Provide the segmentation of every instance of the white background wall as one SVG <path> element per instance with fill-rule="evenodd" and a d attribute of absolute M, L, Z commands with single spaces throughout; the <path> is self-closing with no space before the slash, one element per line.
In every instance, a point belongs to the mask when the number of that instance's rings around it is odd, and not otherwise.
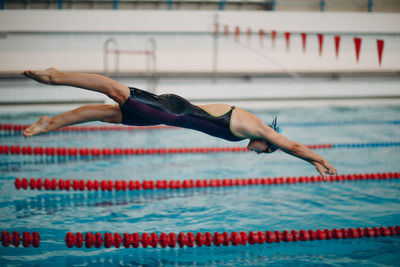
<path fill-rule="evenodd" d="M 212 72 L 213 68 L 214 22 L 217 14 L 220 26 L 229 25 L 232 34 L 235 26 L 240 26 L 243 33 L 249 26 L 254 33 L 250 42 L 244 33 L 240 38 L 240 42 L 235 42 L 232 36 L 226 38 L 221 35 L 218 39 L 218 72 L 227 72 L 262 73 L 291 71 L 300 72 L 374 71 L 400 71 L 400 14 L 374 13 L 266 12 L 163 11 L 67 10 L 4 10 L 0 14 L 0 73 L 16 73 L 28 68 L 35 69 L 53 66 L 68 71 L 103 72 L 104 59 L 103 54 L 103 43 L 110 37 L 117 39 L 120 49 L 129 50 L 142 50 L 146 48 L 148 38 L 154 38 L 157 43 L 157 71 L 162 72 Z M 123 55 L 120 64 L 121 72 L 146 72 L 146 58 L 142 55 Z M 266 35 L 261 46 L 257 33 L 260 28 L 267 33 L 275 29 L 278 33 L 275 48 L 271 46 L 270 36 Z M 383 63 L 380 68 L 378 64 L 376 42 L 377 38 L 385 40 Z M 354 37 L 361 37 L 363 40 L 359 64 L 355 60 Z M 335 58 L 333 37 L 336 33 L 342 36 L 339 59 Z M 316 33 L 324 33 L 325 37 L 322 57 L 318 56 L 318 44 Z M 307 41 L 307 52 L 302 53 L 300 32 L 309 33 Z M 292 32 L 290 52 L 286 50 L 283 32 Z"/>

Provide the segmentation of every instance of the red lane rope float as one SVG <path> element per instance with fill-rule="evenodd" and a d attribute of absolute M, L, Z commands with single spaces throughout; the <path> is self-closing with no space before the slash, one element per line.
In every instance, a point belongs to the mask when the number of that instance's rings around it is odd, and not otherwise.
<path fill-rule="evenodd" d="M 92 190 L 112 191 L 141 190 L 194 188 L 215 187 L 247 186 L 254 185 L 266 185 L 287 184 L 306 183 L 323 182 L 322 176 L 301 176 L 299 177 L 286 177 L 264 178 L 237 178 L 223 179 L 171 180 L 143 180 L 145 181 L 131 180 L 127 181 L 123 180 L 104 180 L 100 181 L 96 180 L 61 179 L 23 178 L 16 178 L 14 184 L 16 189 L 49 190 L 73 190 L 77 191 Z M 367 180 L 376 180 L 399 179 L 400 173 L 369 173 L 365 174 L 353 174 L 330 176 L 327 177 L 327 181 L 332 182 Z"/>
<path fill-rule="evenodd" d="M 22 147 L 17 145 L 0 145 L 0 154 L 25 155 L 35 155 L 58 156 L 110 156 L 114 155 L 118 156 L 125 155 L 141 155 L 164 154 L 173 154 L 206 153 L 236 152 L 248 152 L 249 150 L 245 147 L 193 147 L 189 148 L 185 147 L 181 148 L 96 148 L 54 147 L 32 147 L 26 146 Z M 316 145 L 318 146 L 330 147 L 330 145 Z"/>
<path fill-rule="evenodd" d="M 69 156 L 73 157 L 80 156 L 84 157 L 87 156 L 106 156 L 139 155 L 171 154 L 187 154 L 210 153 L 242 152 L 250 152 L 246 147 L 198 147 L 164 148 L 92 148 L 60 147 L 36 147 L 12 145 L 0 145 L 0 154 L 23 155 L 35 155 L 58 156 Z M 340 144 L 315 144 L 307 145 L 308 148 L 313 149 L 344 148 L 366 148 L 387 147 L 400 146 L 400 142 L 378 142 L 374 143 L 362 143 Z"/>
<path fill-rule="evenodd" d="M 65 243 L 68 248 L 76 247 L 80 248 L 84 246 L 87 248 L 99 248 L 103 246 L 106 248 L 114 247 L 118 248 L 122 246 L 126 248 L 151 247 L 155 248 L 159 246 L 163 248 L 167 247 L 198 247 L 215 245 L 216 246 L 233 246 L 251 244 L 249 245 L 270 243 L 306 241 L 320 240 L 351 239 L 369 237 L 378 237 L 400 235 L 400 226 L 392 226 L 386 227 L 383 226 L 379 227 L 351 228 L 332 229 L 303 230 L 298 231 L 294 230 L 290 231 L 264 231 L 237 232 L 209 233 L 211 232 L 201 233 L 162 233 L 158 235 L 155 233 L 131 233 L 106 233 L 102 234 L 98 232 L 94 233 L 89 232 L 84 235 L 79 232 L 76 233 L 68 232 L 65 237 Z"/>
<path fill-rule="evenodd" d="M 163 125 L 147 126 L 113 126 L 104 125 L 100 126 L 67 126 L 56 130 L 53 132 L 83 132 L 106 131 L 128 131 L 145 130 L 168 129 L 177 129 L 177 127 Z M 0 130 L 7 131 L 13 131 L 18 132 L 24 130 L 31 125 L 11 124 L 6 123 L 4 124 L 0 124 Z"/>
<path fill-rule="evenodd" d="M 10 245 L 12 245 L 16 247 L 19 247 L 22 242 L 23 247 L 30 247 L 31 245 L 34 247 L 39 247 L 40 243 L 40 237 L 38 233 L 39 232 L 33 232 L 31 233 L 27 232 L 23 232 L 21 236 L 20 233 L 16 231 L 10 233 L 6 231 L 2 231 L 0 239 L 1 239 L 1 244 L 6 247 Z"/>

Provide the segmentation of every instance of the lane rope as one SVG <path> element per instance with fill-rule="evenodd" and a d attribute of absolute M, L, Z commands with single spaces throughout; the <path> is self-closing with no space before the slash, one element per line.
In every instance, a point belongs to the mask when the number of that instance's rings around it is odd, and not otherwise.
<path fill-rule="evenodd" d="M 79 232 L 74 233 L 68 232 L 65 236 L 64 242 L 68 248 L 76 247 L 80 248 L 84 247 L 89 248 L 109 248 L 114 247 L 118 248 L 122 246 L 126 248 L 144 248 L 151 247 L 155 248 L 159 247 L 164 248 L 169 247 L 174 248 L 212 246 L 224 246 L 251 245 L 269 243 L 292 242 L 302 241 L 327 240 L 367 238 L 391 236 L 400 235 L 400 226 L 384 226 L 376 227 L 330 229 L 278 231 L 251 231 L 247 232 L 241 231 L 225 232 L 221 233 L 217 232 L 212 233 L 208 232 L 203 233 L 199 232 L 195 233 L 190 232 L 186 233 L 166 233 L 162 232 L 158 235 L 155 233 L 114 233 L 88 232 L 84 235 Z M 11 245 L 18 247 L 22 244 L 24 248 L 32 247 L 36 248 L 40 246 L 40 236 L 38 232 L 23 232 L 22 235 L 16 231 L 10 233 L 6 231 L 1 231 L 1 245 L 7 247 Z"/>
<path fill-rule="evenodd" d="M 52 131 L 51 133 L 74 132 L 94 132 L 101 131 L 99 132 L 110 131 L 134 131 L 149 130 L 172 129 L 180 129 L 172 126 L 163 125 L 145 126 L 134 126 L 112 125 L 113 126 L 107 125 L 95 125 L 91 126 L 83 125 L 81 126 L 68 126 Z M 0 123 L 0 131 L 2 130 L 6 132 L 21 132 L 31 125 L 14 124 L 4 123 Z"/>
<path fill-rule="evenodd" d="M 39 247 L 40 243 L 40 236 L 38 232 L 23 232 L 21 236 L 20 232 L 14 231 L 10 233 L 6 231 L 2 231 L 1 233 L 1 237 L 0 238 L 2 246 L 9 247 L 7 246 L 12 245 L 15 247 L 19 247 L 21 243 L 25 248 L 32 246 L 36 248 Z"/>
<path fill-rule="evenodd" d="M 211 153 L 244 152 L 251 152 L 245 147 L 239 147 L 235 146 L 229 147 L 191 147 L 169 148 L 87 148 L 65 147 L 37 147 L 13 145 L 0 145 L 0 154 L 13 155 L 25 155 L 48 156 L 58 156 L 83 157 L 92 156 L 96 157 L 103 156 L 141 155 L 172 154 L 188 154 Z M 366 148 L 389 147 L 395 147 L 400 146 L 400 142 L 396 141 L 391 142 L 382 142 L 360 143 L 339 143 L 335 144 L 331 143 L 323 144 L 311 144 L 307 145 L 308 148 L 313 149 L 353 148 Z"/>
<path fill-rule="evenodd" d="M 74 132 L 85 132 L 108 131 L 138 131 L 149 130 L 172 129 L 182 129 L 177 127 L 163 125 L 147 126 L 141 126 L 105 125 L 92 125 L 90 126 L 85 125 L 81 126 L 69 126 L 58 129 L 51 133 Z M 400 125 L 400 120 L 347 120 L 343 121 L 326 121 L 304 122 L 284 122 L 280 123 L 281 126 L 288 127 L 316 127 L 323 126 L 356 125 L 384 125 L 382 124 Z M 20 133 L 31 125 L 22 124 L 0 123 L 0 131 Z"/>
<path fill-rule="evenodd" d="M 195 233 L 190 232 L 186 233 L 161 233 L 158 235 L 155 233 L 122 233 L 124 234 L 107 232 L 103 234 L 99 232 L 92 233 L 90 232 L 83 234 L 79 232 L 76 233 L 68 232 L 65 237 L 65 243 L 68 248 L 76 247 L 81 248 L 84 246 L 87 248 L 99 248 L 103 247 L 108 248 L 114 247 L 118 248 L 122 246 L 126 248 L 151 247 L 155 248 L 160 247 L 164 248 L 168 246 L 172 248 L 179 247 L 181 248 L 186 247 L 219 246 L 221 245 L 226 246 L 249 245 L 269 243 L 289 242 L 323 240 L 352 239 L 368 237 L 379 237 L 400 235 L 400 226 L 391 226 L 387 227 L 381 226 L 382 227 L 349 228 L 333 229 L 302 230 L 298 231 L 294 230 L 290 231 L 251 231 L 247 233 L 243 231 L 239 232 L 225 232 L 221 233 L 217 232 L 212 233 L 208 232 L 203 233 L 199 232 Z"/>
<path fill-rule="evenodd" d="M 323 182 L 322 176 L 300 176 L 298 177 L 285 177 L 263 178 L 242 178 L 208 179 L 169 180 L 145 180 L 141 181 L 137 180 L 93 180 L 73 179 L 23 178 L 15 178 L 14 183 L 16 189 L 35 190 L 73 190 L 77 191 L 92 190 L 110 191 L 143 190 L 168 189 L 181 189 L 194 188 L 217 187 L 247 186 L 256 185 L 271 185 L 286 184 L 309 183 Z M 327 176 L 327 182 L 355 181 L 366 180 L 377 180 L 400 179 L 400 172 L 390 172 L 388 173 L 376 173 L 354 174 Z"/>

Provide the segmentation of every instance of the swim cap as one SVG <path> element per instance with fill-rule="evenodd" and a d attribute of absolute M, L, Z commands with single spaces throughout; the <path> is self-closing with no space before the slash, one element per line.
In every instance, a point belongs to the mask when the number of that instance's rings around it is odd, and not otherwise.
<path fill-rule="evenodd" d="M 276 115 L 273 119 L 273 120 L 272 124 L 268 125 L 277 132 L 280 133 L 282 132 L 281 128 L 278 126 L 277 125 L 277 117 Z"/>

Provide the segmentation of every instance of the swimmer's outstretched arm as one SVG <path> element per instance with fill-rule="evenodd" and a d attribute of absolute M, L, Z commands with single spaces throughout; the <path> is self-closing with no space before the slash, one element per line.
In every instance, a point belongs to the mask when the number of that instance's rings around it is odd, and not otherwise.
<path fill-rule="evenodd" d="M 325 159 L 320 155 L 314 152 L 306 146 L 298 142 L 293 141 L 289 139 L 283 135 L 276 132 L 272 128 L 265 124 L 260 122 L 261 123 L 257 123 L 257 127 L 248 131 L 249 138 L 261 138 L 271 143 L 280 148 L 284 152 L 304 160 L 314 165 L 324 180 L 326 181 L 326 174 L 333 175 L 337 175 L 337 170 Z"/>
<path fill-rule="evenodd" d="M 24 130 L 23 135 L 27 138 L 31 136 L 53 131 L 62 127 L 92 121 L 100 121 L 112 123 L 120 123 L 122 119 L 122 115 L 120 109 L 118 105 L 113 105 L 99 104 L 97 105 L 86 105 L 70 111 L 64 113 L 54 117 L 43 116 L 35 123 L 30 126 Z"/>

